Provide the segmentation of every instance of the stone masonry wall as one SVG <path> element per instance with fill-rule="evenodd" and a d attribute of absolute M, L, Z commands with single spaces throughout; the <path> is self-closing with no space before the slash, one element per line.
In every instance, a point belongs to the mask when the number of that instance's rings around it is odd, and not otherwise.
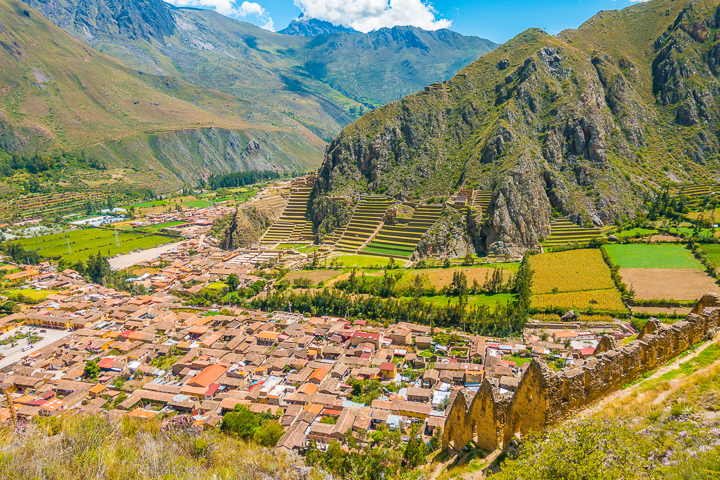
<path fill-rule="evenodd" d="M 542 360 L 533 359 L 514 395 L 503 395 L 486 379 L 475 396 L 469 391 L 459 391 L 448 414 L 443 435 L 443 449 L 451 446 L 457 450 L 475 440 L 479 448 L 490 451 L 508 444 L 514 435 L 542 431 L 547 427 L 594 403 L 638 378 L 645 373 L 659 367 L 697 343 L 713 337 L 718 326 L 720 314 L 720 294 L 707 294 L 699 301 L 685 320 L 669 326 L 652 319 L 646 323 L 636 340 L 619 349 L 609 342 L 601 342 L 595 356 L 577 367 L 558 372 L 551 371 Z"/>

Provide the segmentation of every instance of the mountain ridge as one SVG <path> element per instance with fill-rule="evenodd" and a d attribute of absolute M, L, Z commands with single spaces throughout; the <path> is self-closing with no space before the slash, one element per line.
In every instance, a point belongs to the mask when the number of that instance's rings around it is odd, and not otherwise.
<path fill-rule="evenodd" d="M 360 33 L 355 30 L 341 25 L 335 25 L 329 22 L 305 16 L 301 14 L 299 18 L 295 19 L 285 28 L 276 32 L 280 34 L 303 36 L 316 36 L 335 33 Z"/>
<path fill-rule="evenodd" d="M 644 196 L 671 180 L 690 182 L 718 175 L 717 106 L 713 96 L 720 83 L 709 65 L 720 50 L 713 30 L 717 30 L 718 1 L 655 0 L 614 12 L 601 12 L 575 31 L 564 31 L 555 38 L 538 29 L 529 29 L 464 68 L 452 79 L 377 109 L 343 130 L 328 148 L 319 176 L 321 193 L 333 196 L 357 192 L 379 193 L 420 199 L 438 195 L 448 197 L 460 187 L 492 190 L 492 201 L 484 217 L 469 218 L 464 235 L 478 252 L 504 254 L 519 249 L 536 248 L 549 233 L 553 214 L 568 215 L 577 223 L 605 225 L 634 214 Z"/>
<path fill-rule="evenodd" d="M 142 72 L 177 77 L 192 84 L 217 89 L 262 108 L 273 110 L 303 124 L 321 138 L 329 140 L 344 127 L 371 109 L 397 99 L 428 84 L 448 78 L 468 62 L 496 46 L 492 42 L 455 34 L 449 43 L 433 37 L 433 32 L 422 33 L 427 40 L 416 45 L 430 45 L 430 51 L 413 47 L 387 48 L 387 41 L 376 48 L 370 43 L 364 43 L 362 48 L 356 47 L 355 33 L 335 33 L 328 36 L 304 37 L 272 33 L 251 24 L 226 17 L 212 10 L 171 7 L 163 3 L 163 8 L 173 19 L 175 26 L 172 34 L 159 40 L 151 36 L 131 38 L 120 33 L 103 34 L 103 29 L 96 29 L 94 34 L 86 35 L 85 28 L 75 28 L 75 10 L 84 10 L 85 3 L 78 0 L 24 0 L 27 4 L 42 11 L 51 21 L 65 28 L 82 41 Z M 331 42 L 336 42 L 335 54 L 326 58 L 323 54 Z M 111 4 L 126 0 L 93 0 L 89 5 Z M 385 85 L 377 86 L 376 76 L 382 78 Z M 86 17 L 98 9 L 94 7 L 85 12 Z M 164 31 L 170 31 L 171 25 L 165 25 Z"/>

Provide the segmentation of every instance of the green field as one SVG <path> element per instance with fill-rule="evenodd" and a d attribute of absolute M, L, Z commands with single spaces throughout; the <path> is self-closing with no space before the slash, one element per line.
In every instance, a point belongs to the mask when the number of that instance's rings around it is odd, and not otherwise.
<path fill-rule="evenodd" d="M 659 232 L 653 229 L 639 228 L 632 228 L 634 229 L 625 230 L 620 232 L 612 234 L 619 238 L 626 238 L 639 236 L 642 237 L 649 235 L 657 234 Z"/>
<path fill-rule="evenodd" d="M 701 249 L 707 252 L 707 256 L 709 260 L 715 264 L 716 266 L 720 266 L 720 244 L 702 244 Z"/>
<path fill-rule="evenodd" d="M 629 245 L 607 245 L 606 249 L 613 263 L 623 268 L 665 268 L 688 269 L 700 269 L 702 268 L 698 261 L 693 258 L 692 253 L 681 245 L 673 244 L 661 244 L 657 245 L 635 244 Z"/>
<path fill-rule="evenodd" d="M 29 288 L 27 289 L 15 289 L 3 290 L 1 294 L 11 299 L 16 299 L 21 300 L 24 298 L 29 299 L 34 302 L 40 302 L 45 300 L 48 295 L 57 293 L 57 290 L 37 290 Z"/>
<path fill-rule="evenodd" d="M 117 234 L 118 248 L 114 231 L 95 228 L 76 230 L 45 236 L 22 239 L 18 242 L 27 250 L 37 250 L 41 256 L 56 259 L 62 258 L 73 263 L 79 260 L 85 261 L 92 254 L 101 253 L 108 257 L 127 253 L 136 249 L 145 249 L 168 243 L 174 240 L 169 238 L 155 235 L 146 235 L 118 230 Z M 70 250 L 68 254 L 68 241 Z"/>
<path fill-rule="evenodd" d="M 182 202 L 182 204 L 191 208 L 202 208 L 207 207 L 213 205 L 213 203 L 207 200 L 194 200 L 190 201 Z"/>
<path fill-rule="evenodd" d="M 162 206 L 169 205 L 169 202 L 164 200 L 157 200 L 157 201 L 138 203 L 122 207 L 123 208 L 128 208 L 132 207 L 139 208 L 148 208 L 158 206 Z"/>
<path fill-rule="evenodd" d="M 361 255 L 343 255 L 336 258 L 338 262 L 344 266 L 349 267 L 355 266 L 360 268 L 365 267 L 365 268 L 377 265 L 384 266 L 388 264 L 390 260 L 390 258 Z M 396 259 L 396 265 L 398 262 Z"/>
<path fill-rule="evenodd" d="M 468 296 L 468 305 L 477 307 L 478 306 L 485 305 L 493 309 L 496 305 L 499 302 L 504 305 L 515 296 L 511 294 L 496 294 L 494 295 L 472 295 Z M 426 303 L 437 306 L 447 306 L 449 300 L 451 305 L 457 304 L 458 300 L 458 297 L 452 297 L 441 295 L 428 297 L 421 297 L 421 300 Z"/>

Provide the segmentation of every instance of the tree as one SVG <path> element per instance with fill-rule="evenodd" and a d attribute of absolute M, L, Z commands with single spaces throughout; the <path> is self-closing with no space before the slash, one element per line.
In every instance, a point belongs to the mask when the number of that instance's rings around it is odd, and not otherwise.
<path fill-rule="evenodd" d="M 227 278 L 225 282 L 225 283 L 228 287 L 229 291 L 233 291 L 231 292 L 237 291 L 237 289 L 240 283 L 238 276 L 234 273 L 231 273 Z"/>
<path fill-rule="evenodd" d="M 86 363 L 84 370 L 83 377 L 91 380 L 96 382 L 98 378 L 100 370 L 98 365 L 95 360 L 91 360 Z"/>
<path fill-rule="evenodd" d="M 468 252 L 465 256 L 464 258 L 463 265 L 470 266 L 474 264 L 474 259 L 471 254 L 471 253 Z"/>
<path fill-rule="evenodd" d="M 270 448 L 275 447 L 283 434 L 283 427 L 276 421 L 268 421 L 254 431 L 253 440 L 260 445 Z"/>
<path fill-rule="evenodd" d="M 105 285 L 107 279 L 112 277 L 112 272 L 108 260 L 100 252 L 96 255 L 91 254 L 86 264 L 85 273 L 93 283 L 96 283 Z"/>

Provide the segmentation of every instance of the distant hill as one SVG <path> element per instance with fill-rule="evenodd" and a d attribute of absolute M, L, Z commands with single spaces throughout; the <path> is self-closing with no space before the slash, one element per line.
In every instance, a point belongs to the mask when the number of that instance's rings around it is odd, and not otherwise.
<path fill-rule="evenodd" d="M 307 17 L 302 15 L 297 19 L 293 20 L 285 29 L 278 31 L 279 34 L 302 36 L 316 36 L 337 33 L 359 33 L 351 28 L 345 27 L 341 25 L 333 25 L 332 23 L 325 21 Z"/>
<path fill-rule="evenodd" d="M 0 97 L 0 150 L 31 155 L 35 153 L 59 154 L 63 152 L 84 152 L 110 167 L 123 167 L 136 171 L 152 189 L 157 182 L 179 187 L 182 182 L 194 182 L 211 174 L 256 169 L 305 169 L 316 164 L 324 148 L 323 141 L 296 121 L 267 109 L 261 110 L 220 91 L 195 86 L 176 78 L 141 73 L 106 55 L 97 51 L 51 23 L 38 12 L 17 1 L 5 0 L 0 3 L 0 81 L 3 93 Z M 140 35 L 153 35 L 152 30 L 131 30 Z"/>
<path fill-rule="evenodd" d="M 492 42 L 445 31 L 431 32 L 400 27 L 365 34 L 344 32 L 310 37 L 277 34 L 221 15 L 215 11 L 173 7 L 158 0 L 144 0 L 139 7 L 134 0 L 25 0 L 28 4 L 42 12 L 53 22 L 100 51 L 118 59 L 136 70 L 159 75 L 176 77 L 190 83 L 219 90 L 233 96 L 252 109 L 271 110 L 299 122 L 321 138 L 330 140 L 344 127 L 371 109 L 395 100 L 434 82 L 448 79 L 466 64 L 496 47 Z"/>

